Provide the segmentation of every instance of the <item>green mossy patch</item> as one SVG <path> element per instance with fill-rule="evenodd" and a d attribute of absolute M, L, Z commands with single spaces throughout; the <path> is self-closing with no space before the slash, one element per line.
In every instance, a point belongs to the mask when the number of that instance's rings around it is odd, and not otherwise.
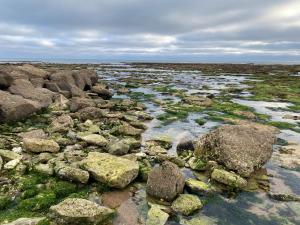
<path fill-rule="evenodd" d="M 204 119 L 200 118 L 196 119 L 195 120 L 195 121 L 198 125 L 203 126 L 206 122 Z"/>

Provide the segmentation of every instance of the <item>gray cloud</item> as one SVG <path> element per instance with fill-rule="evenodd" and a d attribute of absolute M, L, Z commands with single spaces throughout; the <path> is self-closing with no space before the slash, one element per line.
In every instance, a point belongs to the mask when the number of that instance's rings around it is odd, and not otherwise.
<path fill-rule="evenodd" d="M 239 0 L 213 0 L 209 1 L 181 0 L 87 0 L 83 1 L 79 0 L 2 0 L 0 10 L 0 58 L 71 58 L 116 58 L 129 59 L 196 60 L 218 60 L 239 59 L 247 61 L 266 61 L 271 60 L 300 61 L 300 2 L 296 0 Z"/>

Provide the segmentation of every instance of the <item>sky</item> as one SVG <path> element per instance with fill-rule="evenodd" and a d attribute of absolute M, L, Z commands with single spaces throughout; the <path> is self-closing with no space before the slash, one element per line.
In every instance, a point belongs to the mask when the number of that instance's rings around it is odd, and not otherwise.
<path fill-rule="evenodd" d="M 256 62 L 267 63 L 271 62 L 286 63 L 300 63 L 300 0 L 212 0 L 208 1 L 200 0 L 0 0 L 0 59 L 30 59 L 35 60 L 52 59 L 56 60 L 69 59 L 87 59 L 120 61 L 164 61 L 195 62 Z"/>

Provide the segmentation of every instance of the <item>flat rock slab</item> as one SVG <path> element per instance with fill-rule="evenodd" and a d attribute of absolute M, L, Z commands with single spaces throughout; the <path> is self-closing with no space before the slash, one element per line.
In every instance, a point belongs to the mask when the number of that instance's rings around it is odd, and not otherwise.
<path fill-rule="evenodd" d="M 132 181 L 137 177 L 139 171 L 139 167 L 138 163 L 124 158 L 114 156 L 106 153 L 90 152 L 85 160 L 82 161 L 82 165 L 85 170 L 89 171 L 92 176 L 97 180 L 110 186 L 110 187 L 123 188 L 125 187 Z"/>
<path fill-rule="evenodd" d="M 76 198 L 67 198 L 62 202 L 57 205 L 50 207 L 50 217 L 54 219 L 57 224 L 74 225 L 79 225 L 84 224 L 88 225 L 101 224 L 105 221 L 113 217 L 115 213 L 112 209 L 102 206 L 88 200 Z"/>
<path fill-rule="evenodd" d="M 24 146 L 27 151 L 35 153 L 48 152 L 54 153 L 59 152 L 60 148 L 59 146 L 55 141 L 51 140 L 42 139 L 34 138 L 24 138 L 23 141 Z"/>

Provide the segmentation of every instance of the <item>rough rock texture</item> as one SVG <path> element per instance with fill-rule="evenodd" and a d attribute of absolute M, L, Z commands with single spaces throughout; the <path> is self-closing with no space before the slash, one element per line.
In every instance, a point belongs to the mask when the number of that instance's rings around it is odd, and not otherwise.
<path fill-rule="evenodd" d="M 97 95 L 104 99 L 110 99 L 113 95 L 113 93 L 109 90 L 107 85 L 103 85 L 99 84 L 97 85 L 92 87 L 92 92 L 99 94 Z"/>
<path fill-rule="evenodd" d="M 106 146 L 108 142 L 102 135 L 95 134 L 91 134 L 89 135 L 80 137 L 80 139 L 88 143 L 89 144 L 100 146 Z"/>
<path fill-rule="evenodd" d="M 187 194 L 181 194 L 172 204 L 171 208 L 176 212 L 182 213 L 182 214 L 187 216 L 191 214 L 195 211 L 203 207 L 200 199 L 195 195 Z"/>
<path fill-rule="evenodd" d="M 215 189 L 211 187 L 212 186 L 202 181 L 190 178 L 188 179 L 187 179 L 185 183 L 187 188 L 193 193 L 201 195 L 209 195 L 216 191 L 215 190 Z"/>
<path fill-rule="evenodd" d="M 257 168 L 259 168 L 269 160 L 272 154 L 272 146 L 275 142 L 275 137 L 272 132 L 271 132 L 266 129 L 259 129 L 259 127 L 246 125 L 226 125 L 221 127 L 202 137 L 195 142 L 195 155 L 206 160 L 214 160 L 223 165 L 228 169 L 234 171 L 243 176 L 248 176 Z"/>
<path fill-rule="evenodd" d="M 95 107 L 96 105 L 96 104 L 93 100 L 93 99 L 82 98 L 78 97 L 75 97 L 71 98 L 69 105 L 70 105 L 70 110 L 71 112 L 75 112 L 81 109 L 88 107 Z"/>
<path fill-rule="evenodd" d="M 79 225 L 84 224 L 88 225 L 101 224 L 114 216 L 114 210 L 98 205 L 95 203 L 84 199 L 74 198 L 67 198 L 62 202 L 57 205 L 50 207 L 50 217 L 54 219 L 57 224 L 70 225 Z"/>
<path fill-rule="evenodd" d="M 101 118 L 105 115 L 105 111 L 101 109 L 94 107 L 86 107 L 81 109 L 73 115 L 75 116 L 73 117 L 80 119 L 81 121 L 92 120 Z"/>
<path fill-rule="evenodd" d="M 32 83 L 28 80 L 22 79 L 16 79 L 9 88 L 8 91 L 13 94 L 22 96 L 26 99 L 28 99 L 36 102 L 39 103 L 42 108 L 47 107 L 52 103 L 52 98 L 53 100 L 54 93 L 47 89 L 43 88 L 35 88 Z"/>
<path fill-rule="evenodd" d="M 130 160 L 110 155 L 106 153 L 90 152 L 85 160 L 82 161 L 82 165 L 84 169 L 90 172 L 95 179 L 112 187 L 121 188 L 125 187 L 132 181 L 137 177 L 139 169 L 138 163 Z"/>
<path fill-rule="evenodd" d="M 4 225 L 35 225 L 40 224 L 38 223 L 45 219 L 45 217 L 37 217 L 35 218 L 20 218 L 14 221 L 9 223 L 5 223 Z"/>
<path fill-rule="evenodd" d="M 23 142 L 24 146 L 27 151 L 35 153 L 48 152 L 53 152 L 51 153 L 59 152 L 60 148 L 58 144 L 55 141 L 51 140 L 42 139 L 32 138 L 24 138 Z"/>
<path fill-rule="evenodd" d="M 41 109 L 39 104 L 33 101 L 24 99 L 22 96 L 14 95 L 11 94 L 0 90 L 0 100 L 1 98 L 0 105 L 0 122 L 6 122 L 22 120 L 35 112 Z"/>
<path fill-rule="evenodd" d="M 52 122 L 50 126 L 50 130 L 53 132 L 66 132 L 75 125 L 72 119 L 69 115 L 62 115 L 52 120 Z"/>
<path fill-rule="evenodd" d="M 206 97 L 194 96 L 188 96 L 183 99 L 183 101 L 189 104 L 200 106 L 206 107 L 212 105 L 212 100 Z"/>
<path fill-rule="evenodd" d="M 57 173 L 59 177 L 68 180 L 83 183 L 83 184 L 88 182 L 89 178 L 89 174 L 88 172 L 78 168 L 76 168 L 69 166 L 65 166 L 61 168 L 60 168 Z"/>
<path fill-rule="evenodd" d="M 155 168 L 149 173 L 147 182 L 147 186 L 146 190 L 148 194 L 152 196 L 160 199 L 164 199 L 168 201 L 170 201 L 174 199 L 177 195 L 183 192 L 183 189 L 185 184 L 185 180 L 183 175 L 177 165 L 168 161 L 166 161 L 160 166 Z"/>
<path fill-rule="evenodd" d="M 156 205 L 152 204 L 150 210 L 148 212 L 147 216 L 146 225 L 164 225 L 167 221 L 169 217 L 169 215 L 161 209 L 163 208 L 158 205 Z"/>
<path fill-rule="evenodd" d="M 232 172 L 229 172 L 225 170 L 219 169 L 214 169 L 211 175 L 211 178 L 219 182 L 232 187 L 237 188 L 242 188 L 247 186 L 247 180 L 246 180 L 243 178 Z"/>

